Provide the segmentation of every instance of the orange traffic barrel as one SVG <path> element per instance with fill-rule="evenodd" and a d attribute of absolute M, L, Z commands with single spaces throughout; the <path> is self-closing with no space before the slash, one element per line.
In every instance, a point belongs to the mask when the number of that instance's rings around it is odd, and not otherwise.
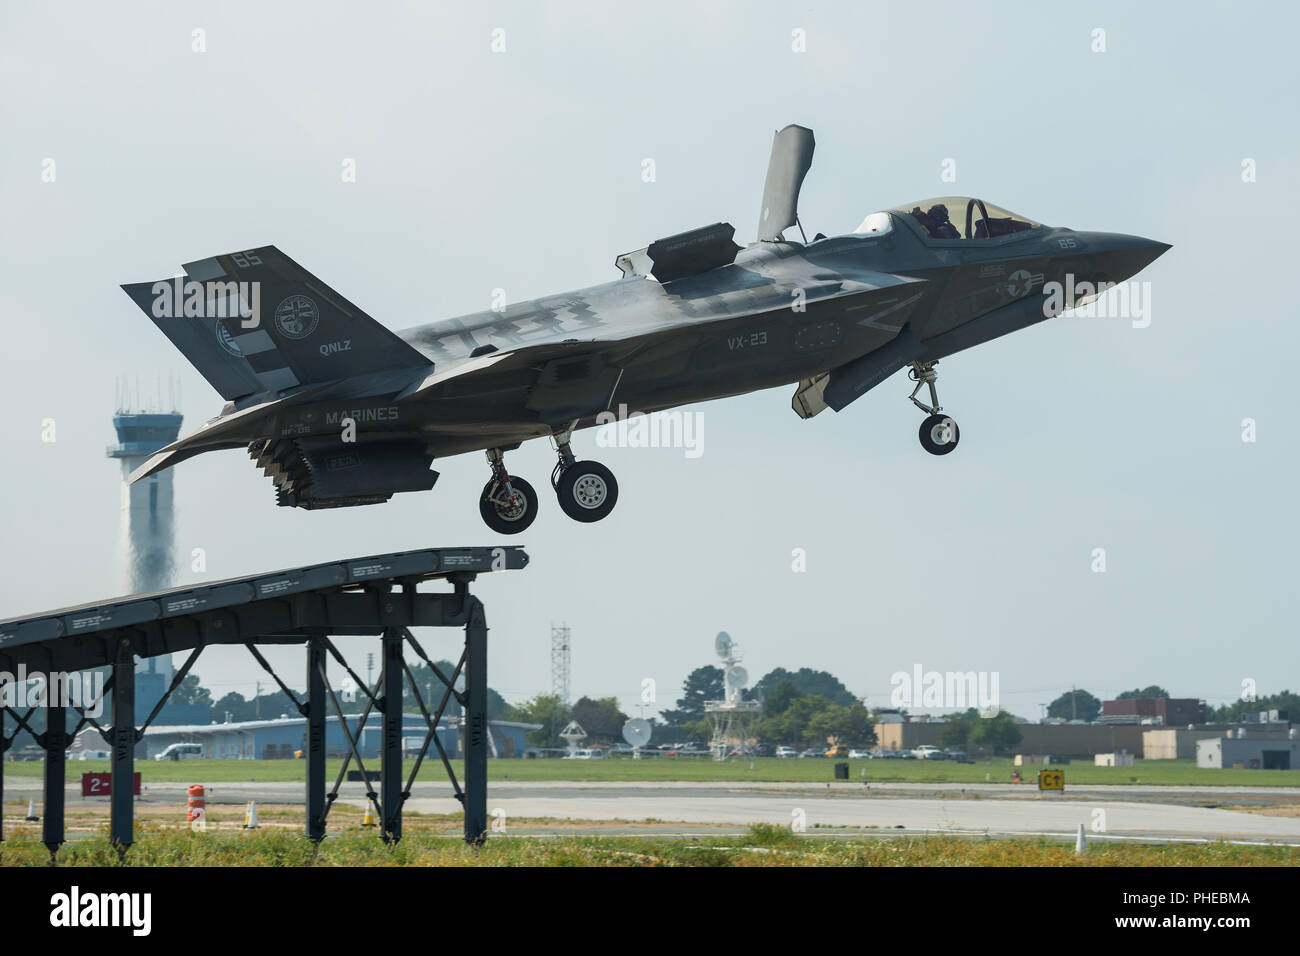
<path fill-rule="evenodd" d="M 201 785 L 190 785 L 188 789 L 187 816 L 187 822 L 205 819 L 205 787 Z"/>

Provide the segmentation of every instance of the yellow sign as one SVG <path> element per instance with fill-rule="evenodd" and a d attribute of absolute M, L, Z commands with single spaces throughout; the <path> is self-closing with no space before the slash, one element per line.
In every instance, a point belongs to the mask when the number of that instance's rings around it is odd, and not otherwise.
<path fill-rule="evenodd" d="M 1064 771 L 1060 770 L 1048 770 L 1039 770 L 1038 779 L 1038 786 L 1040 791 L 1049 790 L 1064 791 Z"/>

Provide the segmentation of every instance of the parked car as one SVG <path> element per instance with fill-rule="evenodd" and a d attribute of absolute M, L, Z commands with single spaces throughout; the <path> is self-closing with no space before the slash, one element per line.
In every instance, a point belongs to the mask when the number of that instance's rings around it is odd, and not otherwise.
<path fill-rule="evenodd" d="M 775 756 L 779 758 L 793 758 L 798 756 L 797 751 L 792 747 L 783 745 L 775 748 Z"/>
<path fill-rule="evenodd" d="M 945 748 L 945 752 L 948 758 L 958 763 L 973 763 L 974 761 L 969 758 L 964 750 L 957 748 Z"/>
<path fill-rule="evenodd" d="M 835 759 L 842 759 L 849 757 L 849 748 L 843 744 L 838 744 L 824 751 L 824 757 Z"/>
<path fill-rule="evenodd" d="M 198 743 L 173 743 L 154 756 L 155 761 L 190 759 L 203 758 L 203 745 Z"/>
<path fill-rule="evenodd" d="M 939 748 L 932 745 L 921 745 L 913 750 L 914 756 L 918 759 L 933 759 L 938 760 L 947 759 L 948 755 Z"/>
<path fill-rule="evenodd" d="M 896 752 L 895 756 L 900 759 L 917 759 L 917 753 L 913 750 L 903 749 Z"/>
<path fill-rule="evenodd" d="M 894 751 L 883 749 L 877 749 L 872 751 L 868 755 L 869 759 L 896 759 L 899 755 Z"/>
<path fill-rule="evenodd" d="M 869 759 L 873 756 L 870 751 L 858 749 L 853 749 L 848 752 L 848 759 Z"/>
<path fill-rule="evenodd" d="M 826 756 L 824 752 L 816 748 L 808 748 L 799 754 L 799 757 L 804 758 L 823 758 Z"/>

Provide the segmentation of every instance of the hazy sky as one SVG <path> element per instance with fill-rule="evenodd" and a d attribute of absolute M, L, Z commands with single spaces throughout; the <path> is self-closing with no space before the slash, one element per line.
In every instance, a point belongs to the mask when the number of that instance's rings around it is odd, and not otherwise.
<path fill-rule="evenodd" d="M 1253 678 L 1261 694 L 1298 686 L 1294 410 L 1298 310 L 1291 292 L 1300 206 L 1300 135 L 1293 120 L 1300 16 L 1291 4 L 798 3 L 283 4 L 235 3 L 42 4 L 12 0 L 0 7 L 0 311 L 5 328 L 1 617 L 118 594 L 118 464 L 107 459 L 117 376 L 181 377 L 187 433 L 223 403 L 117 286 L 177 272 L 182 262 L 272 242 L 393 329 L 486 308 L 496 287 L 514 301 L 616 278 L 614 257 L 663 236 L 725 219 L 752 240 L 773 129 L 795 121 L 816 130 L 817 154 L 800 203 L 807 232 L 848 233 L 867 212 L 934 195 L 973 194 L 1048 224 L 1140 234 L 1175 246 L 1138 278 L 1151 281 L 1151 325 L 1067 316 L 942 361 L 940 399 L 962 426 L 961 448 L 943 459 L 924 454 L 902 373 L 843 411 L 800 422 L 784 388 L 703 406 L 704 454 L 689 460 L 680 449 L 596 449 L 592 431 L 578 435 L 575 451 L 608 463 L 621 482 L 618 509 L 600 525 L 575 524 L 548 498 L 523 543 L 533 566 L 477 585 L 489 612 L 491 684 L 514 701 L 549 690 L 550 623 L 573 626 L 573 693 L 619 696 L 630 713 L 646 676 L 669 707 L 689 669 L 713 661 L 713 634 L 730 631 L 755 677 L 776 666 L 827 668 L 875 706 L 885 705 L 896 670 L 997 671 L 1004 706 L 1027 717 L 1074 683 L 1100 696 L 1159 682 L 1175 695 L 1229 701 Z M 475 503 L 488 472 L 481 453 L 438 462 L 439 486 L 377 507 L 315 512 L 275 508 L 271 482 L 238 450 L 191 459 L 175 472 L 179 554 L 204 547 L 211 579 L 394 549 L 493 543 Z M 250 692 L 261 672 L 243 650 L 206 651 L 196 671 L 215 693 Z M 510 468 L 544 489 L 554 454 L 539 441 L 512 454 Z M 422 635 L 426 648 L 452 654 L 457 634 Z M 300 652 L 269 652 L 296 679 Z M 807 573 L 791 572 L 793 548 L 807 549 Z M 1257 442 L 1242 442 L 1242 419 L 1256 419 Z M 1093 548 L 1106 548 L 1107 571 L 1093 573 Z M 41 442 L 44 418 L 56 420 L 57 441 Z M 957 182 L 940 181 L 943 160 L 955 160 Z M 357 182 L 341 182 L 343 160 L 355 160 Z M 493 29 L 504 29 L 505 52 L 492 52 Z"/>

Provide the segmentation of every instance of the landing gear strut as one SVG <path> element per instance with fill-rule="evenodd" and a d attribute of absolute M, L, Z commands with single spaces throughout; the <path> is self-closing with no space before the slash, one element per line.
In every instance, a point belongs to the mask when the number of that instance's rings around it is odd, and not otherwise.
<path fill-rule="evenodd" d="M 919 408 L 928 414 L 919 428 L 919 440 L 924 450 L 934 455 L 946 455 L 956 448 L 959 440 L 959 430 L 956 422 L 950 417 L 942 414 L 942 409 L 938 402 L 936 385 L 937 373 L 934 369 L 938 362 L 912 362 L 908 377 L 917 383 L 909 398 Z M 930 405 L 926 404 L 916 397 L 922 386 L 928 386 Z"/>
<path fill-rule="evenodd" d="M 537 497 L 531 485 L 519 477 L 512 477 L 506 472 L 503 452 L 499 449 L 489 449 L 486 454 L 492 470 L 492 477 L 484 487 L 480 501 L 480 514 L 490 529 L 502 534 L 517 534 L 527 529 L 534 522 L 537 512 Z"/>
<path fill-rule="evenodd" d="M 612 512 L 618 498 L 618 484 L 611 471 L 602 464 L 592 461 L 578 461 L 571 450 L 570 440 L 575 422 L 555 435 L 558 460 L 551 477 L 551 482 L 561 508 L 568 517 L 581 522 L 589 523 L 601 520 Z"/>

